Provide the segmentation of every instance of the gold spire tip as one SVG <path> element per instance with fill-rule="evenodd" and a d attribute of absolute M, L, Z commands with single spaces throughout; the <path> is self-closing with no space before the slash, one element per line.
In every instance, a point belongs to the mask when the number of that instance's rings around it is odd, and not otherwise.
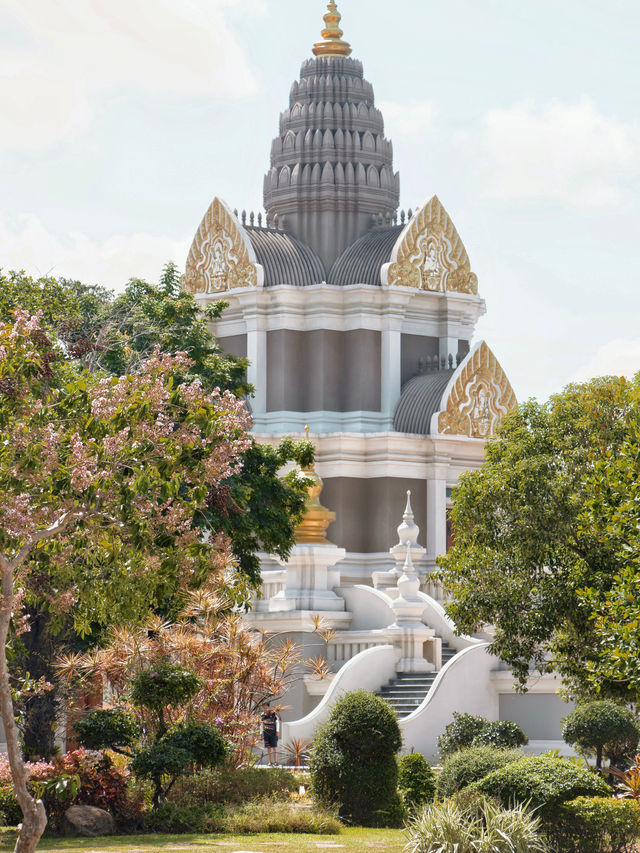
<path fill-rule="evenodd" d="M 305 434 L 307 442 L 309 439 L 310 429 L 308 424 L 306 424 L 304 430 L 305 428 Z"/>
<path fill-rule="evenodd" d="M 336 56 L 341 56 L 345 57 L 350 55 L 352 51 L 349 43 L 342 40 L 343 32 L 340 27 L 341 16 L 337 9 L 336 3 L 332 0 L 328 4 L 328 12 L 324 15 L 325 27 L 322 31 L 322 37 L 325 41 L 317 42 L 313 48 L 313 53 L 317 56 L 321 57 Z"/>

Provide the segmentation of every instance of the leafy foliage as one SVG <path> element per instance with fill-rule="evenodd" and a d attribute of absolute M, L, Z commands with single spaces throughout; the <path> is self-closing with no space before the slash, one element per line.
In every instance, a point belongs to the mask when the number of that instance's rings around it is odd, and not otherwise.
<path fill-rule="evenodd" d="M 411 753 L 401 757 L 398 762 L 398 786 L 403 802 L 411 814 L 433 800 L 436 788 L 436 777 L 434 771 L 421 753 Z"/>
<path fill-rule="evenodd" d="M 140 736 L 141 732 L 139 724 L 131 714 L 121 709 L 96 709 L 89 712 L 74 722 L 74 729 L 79 743 L 89 750 L 100 750 L 109 749 L 126 754 L 131 754 L 127 751 L 137 740 Z"/>
<path fill-rule="evenodd" d="M 396 754 L 401 745 L 400 731 L 393 711 L 385 701 L 365 690 L 344 694 L 335 704 L 327 721 L 317 732 L 311 756 L 310 769 L 314 795 L 319 802 L 338 807 L 340 816 L 359 824 L 366 825 L 377 820 L 375 812 L 391 808 L 395 802 L 398 773 Z"/>
<path fill-rule="evenodd" d="M 562 853 L 600 853 L 604 850 L 614 853 L 633 853 L 640 838 L 640 806 L 635 802 L 599 797 L 580 797 L 561 805 L 554 820 L 545 826 L 545 833 Z"/>
<path fill-rule="evenodd" d="M 471 746 L 480 746 L 484 745 L 505 748 L 514 748 L 524 745 L 528 742 L 528 738 L 517 724 L 511 721 L 490 721 L 483 717 L 465 713 L 453 712 L 453 720 L 445 727 L 445 731 L 438 739 L 438 744 L 441 755 L 445 757 L 452 754 L 457 750 Z"/>
<path fill-rule="evenodd" d="M 640 735 L 640 722 L 632 711 L 611 701 L 603 700 L 581 704 L 570 712 L 563 724 L 562 734 L 565 741 L 587 755 L 596 755 L 598 769 L 602 766 L 603 756 L 609 759 L 612 764 L 616 764 L 636 754 Z"/>
<path fill-rule="evenodd" d="M 135 706 L 146 708 L 157 714 L 160 720 L 160 728 L 164 728 L 164 717 L 167 706 L 177 707 L 186 704 L 198 691 L 202 685 L 199 677 L 192 671 L 178 665 L 166 663 L 139 671 L 132 680 L 131 687 L 131 700 Z"/>
<path fill-rule="evenodd" d="M 629 692 L 640 689 L 637 636 L 640 620 L 638 568 L 640 557 L 640 482 L 636 476 L 640 460 L 640 376 L 631 381 L 609 376 L 567 388 L 544 404 L 528 401 L 503 419 L 498 439 L 487 446 L 485 465 L 463 476 L 454 495 L 452 518 L 457 537 L 454 547 L 440 560 L 441 578 L 454 597 L 446 608 L 460 631 L 472 633 L 488 623 L 496 627 L 491 650 L 510 665 L 524 688 L 532 662 L 539 672 L 559 671 L 572 696 L 601 695 L 630 699 Z"/>
<path fill-rule="evenodd" d="M 491 772 L 522 758 L 522 753 L 518 750 L 510 750 L 498 748 L 491 746 L 473 746 L 456 751 L 447 758 L 437 779 L 436 791 L 439 798 L 448 797 L 474 783 L 481 780 Z"/>
<path fill-rule="evenodd" d="M 610 774 L 617 780 L 616 787 L 617 792 L 616 797 L 623 799 L 632 799 L 636 801 L 640 801 L 640 755 L 635 755 L 633 764 L 625 771 L 615 768 L 609 768 Z"/>
<path fill-rule="evenodd" d="M 405 849 L 409 853 L 478 853 L 484 851 L 495 853 L 546 853 L 548 847 L 541 833 L 540 819 L 529 814 L 524 806 L 518 804 L 504 809 L 488 798 L 476 797 L 463 802 L 450 799 L 430 804 L 408 824 L 409 840 Z"/>
<path fill-rule="evenodd" d="M 472 742 L 472 746 L 488 745 L 500 748 L 516 748 L 528 744 L 528 738 L 521 729 L 515 722 L 507 720 L 500 721 L 487 721 L 481 730 L 474 738 Z"/>
<path fill-rule="evenodd" d="M 475 737 L 480 734 L 487 722 L 486 718 L 466 713 L 453 712 L 453 720 L 446 726 L 443 734 L 438 737 L 438 745 L 441 756 L 445 757 L 462 748 L 471 746 Z"/>
<path fill-rule="evenodd" d="M 180 806 L 192 805 L 197 806 L 209 803 L 228 804 L 239 804 L 254 799 L 278 799 L 289 800 L 292 793 L 298 791 L 299 781 L 290 771 L 280 768 L 262 768 L 248 767 L 230 770 L 228 766 L 217 768 L 208 768 L 178 779 L 168 796 L 170 800 Z"/>
<path fill-rule="evenodd" d="M 524 757 L 490 773 L 472 786 L 471 790 L 478 791 L 501 800 L 504 805 L 511 803 L 530 804 L 545 819 L 552 819 L 558 805 L 581 796 L 610 796 L 612 791 L 600 776 L 563 759 L 542 755 Z"/>

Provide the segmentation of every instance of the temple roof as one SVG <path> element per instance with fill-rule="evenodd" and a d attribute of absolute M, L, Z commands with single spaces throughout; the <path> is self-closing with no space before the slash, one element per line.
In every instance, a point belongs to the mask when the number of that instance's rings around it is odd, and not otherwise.
<path fill-rule="evenodd" d="M 290 285 L 307 286 L 323 282 L 326 277 L 322 263 L 312 250 L 298 239 L 282 231 L 266 228 L 244 227 L 254 249 L 257 261 L 264 269 L 264 286 Z"/>
<path fill-rule="evenodd" d="M 404 226 L 403 225 L 375 229 L 369 232 L 355 242 L 337 259 L 332 268 L 327 279 L 328 283 L 340 286 L 344 286 L 352 284 L 367 284 L 381 286 L 380 273 L 382 265 L 390 261 L 393 248 Z"/>
<path fill-rule="evenodd" d="M 398 432 L 423 435 L 429 435 L 431 426 L 431 421 L 433 414 L 439 411 L 444 391 L 454 374 L 454 370 L 442 370 L 419 375 L 414 377 L 405 384 L 394 414 L 394 430 Z"/>

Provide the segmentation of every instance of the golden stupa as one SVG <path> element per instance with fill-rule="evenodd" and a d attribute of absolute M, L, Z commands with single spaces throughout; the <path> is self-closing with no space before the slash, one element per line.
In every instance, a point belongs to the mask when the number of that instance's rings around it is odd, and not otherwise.
<path fill-rule="evenodd" d="M 328 526 L 336 519 L 336 514 L 322 505 L 319 498 L 323 488 L 323 482 L 313 465 L 301 470 L 305 478 L 311 480 L 312 484 L 308 488 L 308 493 L 304 518 L 295 530 L 295 544 L 332 544 L 326 537 Z M 309 438 L 309 427 L 305 426 L 307 441 Z"/>
<path fill-rule="evenodd" d="M 336 3 L 332 1 L 328 5 L 328 12 L 324 15 L 325 27 L 321 33 L 324 40 L 315 44 L 313 48 L 313 53 L 317 56 L 321 57 L 332 56 L 349 56 L 352 52 L 350 44 L 342 39 L 343 33 L 339 26 L 341 20 L 341 16 L 337 9 Z"/>

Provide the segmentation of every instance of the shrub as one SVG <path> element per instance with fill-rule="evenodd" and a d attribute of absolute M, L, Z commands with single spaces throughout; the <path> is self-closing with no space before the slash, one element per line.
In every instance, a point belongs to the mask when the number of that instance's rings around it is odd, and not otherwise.
<path fill-rule="evenodd" d="M 192 805 L 197 806 L 211 803 L 226 804 L 241 804 L 249 800 L 269 797 L 273 799 L 288 799 L 290 794 L 298 791 L 300 781 L 294 774 L 287 770 L 279 768 L 251 768 L 237 769 L 226 766 L 221 768 L 205 769 L 191 775 L 187 775 L 177 780 L 169 795 L 168 799 L 179 805 Z"/>
<path fill-rule="evenodd" d="M 445 761 L 443 768 L 437 779 L 436 790 L 438 797 L 447 797 L 484 778 L 487 774 L 523 757 L 521 751 L 500 749 L 490 746 L 475 746 L 456 752 Z"/>
<path fill-rule="evenodd" d="M 249 803 L 239 809 L 228 810 L 224 822 L 224 832 L 235 834 L 261 833 L 338 834 L 343 826 L 333 812 L 322 808 L 306 809 L 291 803 L 264 801 Z"/>
<path fill-rule="evenodd" d="M 443 758 L 463 748 L 471 746 L 475 737 L 479 735 L 487 722 L 485 718 L 466 713 L 453 712 L 453 721 L 446 726 L 443 734 L 438 737 L 438 745 L 440 753 Z"/>
<path fill-rule="evenodd" d="M 93 709 L 75 722 L 74 727 L 78 742 L 82 746 L 92 750 L 114 749 L 120 751 L 132 746 L 140 736 L 140 726 L 133 716 L 127 712 L 119 709 Z"/>
<path fill-rule="evenodd" d="M 469 799 L 465 803 L 450 799 L 427 806 L 408 826 L 409 841 L 404 849 L 409 853 L 477 853 L 484 850 L 493 853 L 545 853 L 548 847 L 540 832 L 540 822 L 538 818 L 530 815 L 522 805 L 505 809 L 483 797 Z"/>
<path fill-rule="evenodd" d="M 636 849 L 635 845 L 640 839 L 640 807 L 636 802 L 611 798 L 593 797 L 580 797 L 561 806 L 553 822 L 546 825 L 545 832 L 556 848 L 564 853 L 599 853 L 605 849 L 613 853 L 631 853 Z"/>
<path fill-rule="evenodd" d="M 445 758 L 457 751 L 472 746 L 481 746 L 485 745 L 506 748 L 514 748 L 524 745 L 528 742 L 528 738 L 519 726 L 511 721 L 490 721 L 483 717 L 470 714 L 454 712 L 453 721 L 446 726 L 443 734 L 438 737 L 438 744 L 441 756 Z"/>
<path fill-rule="evenodd" d="M 398 763 L 398 788 L 405 806 L 410 812 L 414 812 L 433 800 L 436 787 L 436 777 L 430 765 L 421 753 L 412 753 L 401 757 Z"/>
<path fill-rule="evenodd" d="M 475 736 L 472 742 L 472 746 L 481 746 L 485 745 L 508 749 L 523 746 L 528 743 L 528 738 L 519 726 L 514 722 L 507 720 L 501 721 L 490 721 L 486 723 L 478 735 Z"/>
<path fill-rule="evenodd" d="M 328 720 L 318 731 L 311 756 L 310 767 L 313 793 L 318 802 L 327 806 L 338 806 L 340 816 L 363 825 L 380 820 L 375 815 L 376 811 L 383 812 L 393 806 L 396 795 L 398 773 L 396 755 L 401 745 L 401 737 L 397 720 L 390 706 L 382 699 L 365 691 L 356 691 L 345 695 L 337 701 Z"/>
<path fill-rule="evenodd" d="M 525 756 L 490 773 L 472 786 L 470 790 L 476 790 L 499 799 L 505 806 L 511 803 L 529 803 L 532 808 L 536 808 L 543 819 L 552 819 L 558 806 L 562 803 L 580 796 L 610 796 L 612 791 L 600 776 L 567 760 L 550 756 Z"/>
<path fill-rule="evenodd" d="M 142 830 L 146 832 L 176 834 L 193 833 L 228 833 L 232 834 L 273 833 L 338 834 L 341 828 L 341 823 L 332 812 L 319 808 L 312 809 L 300 808 L 292 803 L 264 800 L 246 804 L 240 808 L 209 804 L 204 806 L 180 806 L 171 802 L 166 802 L 156 809 L 145 814 L 142 820 Z"/>
<path fill-rule="evenodd" d="M 0 812 L 2 813 L 4 825 L 9 826 L 15 826 L 22 821 L 22 813 L 14 794 L 12 786 L 3 785 L 0 789 Z"/>
<path fill-rule="evenodd" d="M 636 716 L 628 709 L 609 700 L 601 700 L 587 703 L 576 707 L 565 719 L 562 732 L 565 742 L 574 746 L 585 755 L 595 755 L 597 768 L 601 768 L 603 756 L 607 757 L 613 765 L 635 755 L 640 737 L 640 724 Z"/>

